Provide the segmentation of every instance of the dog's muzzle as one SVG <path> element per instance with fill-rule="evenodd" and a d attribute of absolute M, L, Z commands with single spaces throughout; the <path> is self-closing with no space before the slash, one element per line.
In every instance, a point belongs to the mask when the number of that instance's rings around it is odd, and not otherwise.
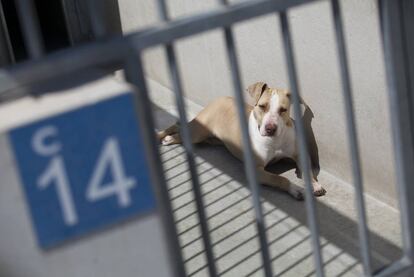
<path fill-rule="evenodd" d="M 267 123 L 265 126 L 265 132 L 266 136 L 272 136 L 276 133 L 277 127 L 277 125 L 272 123 Z"/>

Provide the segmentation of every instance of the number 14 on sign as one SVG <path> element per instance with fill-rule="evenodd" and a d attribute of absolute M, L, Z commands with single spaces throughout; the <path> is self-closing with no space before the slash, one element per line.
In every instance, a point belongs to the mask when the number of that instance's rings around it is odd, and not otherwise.
<path fill-rule="evenodd" d="M 41 128 L 35 132 L 32 138 L 32 147 L 35 153 L 44 157 L 52 158 L 46 168 L 37 179 L 37 185 L 39 189 L 44 189 L 53 184 L 56 186 L 56 191 L 62 212 L 63 220 L 66 225 L 72 226 L 78 224 L 78 216 L 71 191 L 71 187 L 66 170 L 63 156 L 60 154 L 63 146 L 56 138 L 59 134 L 58 130 L 54 125 L 50 125 Z M 88 201 L 93 202 L 112 196 L 116 196 L 119 207 L 128 207 L 131 203 L 131 198 L 129 192 L 136 184 L 136 179 L 126 176 L 118 140 L 116 137 L 108 137 L 103 145 L 88 183 L 86 186 L 85 197 Z M 112 182 L 103 184 L 105 174 L 108 170 L 111 174 Z M 45 142 L 53 140 L 47 144 Z"/>

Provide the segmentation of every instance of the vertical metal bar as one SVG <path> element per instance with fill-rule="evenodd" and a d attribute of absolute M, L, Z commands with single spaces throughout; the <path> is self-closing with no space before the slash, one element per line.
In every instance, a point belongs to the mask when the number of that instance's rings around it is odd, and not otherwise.
<path fill-rule="evenodd" d="M 102 0 L 96 1 L 98 0 L 87 0 L 87 6 L 88 12 L 90 19 L 92 30 L 94 34 L 97 38 L 105 36 L 106 32 L 106 30 L 103 18 L 103 7 L 104 3 Z"/>
<path fill-rule="evenodd" d="M 184 96 L 180 78 L 178 65 L 176 61 L 174 46 L 171 44 L 167 44 L 166 49 L 167 57 L 172 81 L 174 87 L 176 104 L 177 106 L 180 119 L 180 131 L 192 181 L 192 187 L 194 194 L 203 240 L 210 276 L 217 277 L 217 271 L 215 263 L 211 240 L 209 234 L 208 224 L 204 208 L 205 207 L 198 175 L 195 160 L 189 127 L 188 126 L 185 108 Z M 158 2 L 161 16 L 164 21 L 169 21 L 166 4 L 164 0 L 159 0 Z"/>
<path fill-rule="evenodd" d="M 286 12 L 281 12 L 280 17 L 286 60 L 292 96 L 295 119 L 296 130 L 298 134 L 300 163 L 303 170 L 302 175 L 305 182 L 305 201 L 308 220 L 311 233 L 311 240 L 314 253 L 315 269 L 318 277 L 324 276 L 324 272 L 322 262 L 322 258 L 320 246 L 319 231 L 319 227 L 317 222 L 317 218 L 315 202 L 311 180 L 309 153 L 306 141 L 305 130 L 303 123 L 300 102 L 300 94 L 298 84 L 293 51 L 293 45 L 291 40 L 291 36 L 289 28 L 289 23 L 287 17 Z"/>
<path fill-rule="evenodd" d="M 4 29 L 0 31 L 5 35 L 3 35 L 4 41 L 5 39 L 4 43 L 7 48 L 7 52 L 9 57 L 9 61 L 13 64 L 16 62 L 13 50 L 11 43 L 10 36 L 7 24 L 5 17 L 3 6 L 3 5 L 0 1 L 0 19 L 1 23 L 0 24 L 2 29 Z"/>
<path fill-rule="evenodd" d="M 190 174 L 192 181 L 192 188 L 194 193 L 201 230 L 204 245 L 207 258 L 209 271 L 211 276 L 217 276 L 217 275 L 211 241 L 209 235 L 207 219 L 204 208 L 204 201 L 202 197 L 202 193 L 197 171 L 191 138 L 190 130 L 189 130 L 185 108 L 184 97 L 181 82 L 178 71 L 179 71 L 175 56 L 173 45 L 167 43 L 166 47 L 167 57 L 172 79 L 174 86 L 176 104 L 178 109 L 180 120 L 180 130 L 183 143 L 189 168 Z"/>
<path fill-rule="evenodd" d="M 228 55 L 231 68 L 234 92 L 238 110 L 239 120 L 242 132 L 244 164 L 245 169 L 248 181 L 252 194 L 252 200 L 255 213 L 255 217 L 261 248 L 261 253 L 263 261 L 263 265 L 265 272 L 265 276 L 272 276 L 271 261 L 268 247 L 263 211 L 260 199 L 260 189 L 258 181 L 255 162 L 248 129 L 248 124 L 246 116 L 245 103 L 242 92 L 244 91 L 241 84 L 239 68 L 236 51 L 234 44 L 234 40 L 230 28 L 225 28 L 225 37 Z"/>
<path fill-rule="evenodd" d="M 402 243 L 405 257 L 410 261 L 411 265 L 410 272 L 412 277 L 414 270 L 413 266 L 414 254 L 414 187 L 411 182 L 414 178 L 414 109 L 414 99 L 412 95 L 412 90 L 414 86 L 414 53 L 412 48 L 414 36 L 413 24 L 406 21 L 409 17 L 413 21 L 413 15 L 414 9 L 412 1 L 379 0 L 381 25 L 383 32 L 383 42 L 388 85 L 391 122 L 395 155 L 395 169 L 396 171 L 401 219 Z"/>
<path fill-rule="evenodd" d="M 73 25 L 71 26 L 72 23 L 71 20 L 70 20 L 73 15 L 69 14 L 71 13 L 71 10 L 68 8 L 72 5 L 74 5 L 74 3 L 69 1 L 61 0 L 60 1 L 60 3 L 62 7 L 65 21 L 65 25 L 69 38 L 70 44 L 73 45 L 75 44 L 75 40 L 73 30 L 74 26 Z"/>
<path fill-rule="evenodd" d="M 363 265 L 364 276 L 371 276 L 372 274 L 370 247 L 368 228 L 363 190 L 363 184 L 361 172 L 361 167 L 357 135 L 352 97 L 351 81 L 350 79 L 345 41 L 340 6 L 338 0 L 331 0 L 332 13 L 336 32 L 336 37 L 342 82 L 347 127 L 348 133 L 350 152 L 352 160 L 352 170 L 356 193 L 355 197 L 358 214 L 358 226 L 359 238 L 361 247 L 360 248 Z"/>
<path fill-rule="evenodd" d="M 253 151 L 251 144 L 248 126 L 248 122 L 246 117 L 245 104 L 241 79 L 235 44 L 233 34 L 230 27 L 225 27 L 224 31 L 227 53 L 231 69 L 234 93 L 236 100 L 240 125 L 241 127 L 243 147 L 244 166 L 251 192 L 252 192 L 252 199 L 255 216 L 255 221 L 258 232 L 258 236 L 259 238 L 261 255 L 263 260 L 263 266 L 265 274 L 268 277 L 273 276 L 272 271 L 272 265 L 270 257 L 269 248 L 267 241 L 265 223 L 264 221 L 263 210 L 260 199 L 260 187 L 258 181 Z M 226 5 L 228 4 L 226 0 L 221 0 L 222 4 Z"/>
<path fill-rule="evenodd" d="M 140 55 L 131 51 L 131 55 L 127 56 L 125 70 L 127 80 L 137 89 L 134 93 L 134 97 L 135 105 L 141 129 L 144 130 L 143 135 L 144 144 L 147 145 L 146 149 L 151 171 L 151 176 L 155 183 L 154 188 L 157 198 L 157 203 L 164 229 L 164 233 L 167 239 L 167 245 L 169 252 L 170 263 L 176 276 L 185 276 L 185 271 L 177 232 L 174 221 L 172 208 L 165 179 L 163 172 L 158 146 L 156 142 L 154 118 L 149 97 Z"/>
<path fill-rule="evenodd" d="M 39 22 L 37 17 L 37 13 L 34 5 L 33 0 L 15 0 L 16 5 L 22 29 L 24 40 L 29 56 L 34 59 L 39 58 L 44 54 L 44 49 L 43 42 L 41 36 L 40 27 Z"/>

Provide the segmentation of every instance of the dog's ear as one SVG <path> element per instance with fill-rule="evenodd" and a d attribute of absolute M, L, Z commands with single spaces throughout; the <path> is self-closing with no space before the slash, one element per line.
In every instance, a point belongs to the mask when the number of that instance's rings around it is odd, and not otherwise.
<path fill-rule="evenodd" d="M 283 92 L 291 101 L 292 104 L 291 95 L 291 91 L 289 90 L 284 90 Z M 302 97 L 300 95 L 299 102 L 299 103 L 305 105 L 305 106 L 307 105 L 304 101 Z"/>
<path fill-rule="evenodd" d="M 254 104 L 255 106 L 258 102 L 260 98 L 263 93 L 267 88 L 268 87 L 266 83 L 262 82 L 256 82 L 248 87 L 247 90 L 249 94 L 254 100 Z"/>

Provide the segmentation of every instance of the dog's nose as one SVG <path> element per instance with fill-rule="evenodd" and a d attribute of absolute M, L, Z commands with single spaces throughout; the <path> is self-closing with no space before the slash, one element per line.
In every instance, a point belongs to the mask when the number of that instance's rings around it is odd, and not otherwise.
<path fill-rule="evenodd" d="M 267 123 L 265 126 L 266 135 L 270 136 L 274 135 L 277 129 L 277 125 L 272 123 Z"/>

